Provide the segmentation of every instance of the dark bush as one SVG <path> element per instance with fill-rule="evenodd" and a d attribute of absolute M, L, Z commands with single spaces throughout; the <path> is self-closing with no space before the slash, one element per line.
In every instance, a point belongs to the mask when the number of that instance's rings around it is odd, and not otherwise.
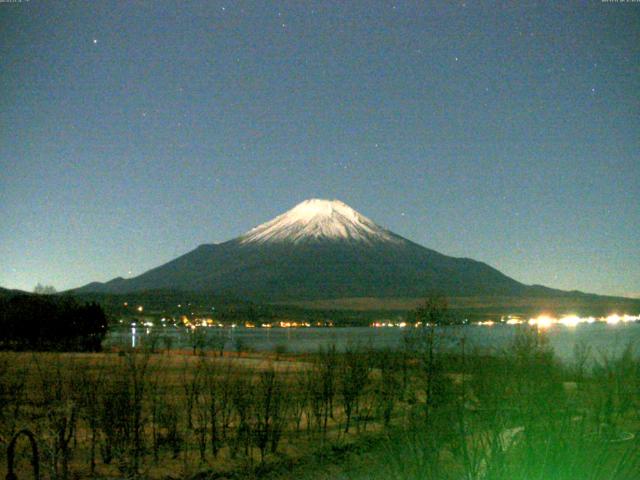
<path fill-rule="evenodd" d="M 7 299 L 0 300 L 0 348 L 6 349 L 23 350 L 89 351 L 99 351 L 107 328 L 107 321 L 104 311 L 97 303 L 80 304 L 70 297 L 58 297 L 39 295 L 17 295 Z"/>

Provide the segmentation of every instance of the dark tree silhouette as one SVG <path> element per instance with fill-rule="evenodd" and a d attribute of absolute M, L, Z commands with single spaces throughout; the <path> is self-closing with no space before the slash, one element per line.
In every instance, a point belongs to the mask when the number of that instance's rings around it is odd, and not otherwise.
<path fill-rule="evenodd" d="M 63 297 L 21 294 L 0 301 L 0 347 L 5 349 L 30 350 L 68 350 L 99 351 L 107 328 L 107 321 L 104 311 L 97 303 L 80 304 L 70 297 Z"/>

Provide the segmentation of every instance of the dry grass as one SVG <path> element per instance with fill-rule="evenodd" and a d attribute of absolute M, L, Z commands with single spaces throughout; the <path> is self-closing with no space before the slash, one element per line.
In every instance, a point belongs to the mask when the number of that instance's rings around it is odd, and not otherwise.
<path fill-rule="evenodd" d="M 343 412 L 337 401 L 325 432 L 320 432 L 312 418 L 310 407 L 306 405 L 297 426 L 289 403 L 305 386 L 306 376 L 314 367 L 309 358 L 269 354 L 193 355 L 183 351 L 167 353 L 0 353 L 0 379 L 3 383 L 4 403 L 0 424 L 2 446 L 0 475 L 6 475 L 5 447 L 12 433 L 22 428 L 29 428 L 39 439 L 45 476 L 62 478 L 54 453 L 58 434 L 58 419 L 71 420 L 65 409 L 75 409 L 75 422 L 68 468 L 75 478 L 90 478 L 90 448 L 92 431 L 87 414 L 113 416 L 114 424 L 122 413 L 103 410 L 118 407 L 101 405 L 112 391 L 122 381 L 126 397 L 132 395 L 133 379 L 137 374 L 143 387 L 140 424 L 143 450 L 136 468 L 138 476 L 145 478 L 187 478 L 201 471 L 231 472 L 251 469 L 261 464 L 261 457 L 254 441 L 249 440 L 247 453 L 235 443 L 244 441 L 239 438 L 240 404 L 232 406 L 238 388 L 246 388 L 251 427 L 257 429 L 260 387 L 263 375 L 273 372 L 282 384 L 279 400 L 282 404 L 282 414 L 286 416 L 277 455 L 267 453 L 266 464 L 273 463 L 284 457 L 292 459 L 304 457 L 315 450 L 317 442 L 349 441 L 357 436 L 356 430 L 346 436 L 342 430 Z M 209 429 L 211 424 L 207 386 L 207 376 L 220 385 L 227 385 L 230 397 L 216 407 L 230 409 L 226 439 L 219 438 L 217 455 L 212 454 L 208 432 L 204 455 L 200 448 L 200 428 Z M 98 441 L 94 476 L 101 478 L 116 478 L 131 474 L 132 445 L 107 463 L 100 452 L 109 441 L 102 425 L 97 428 Z M 158 461 L 154 457 L 154 436 L 168 437 L 167 425 L 158 419 L 159 409 L 177 411 L 176 430 L 180 437 L 175 455 L 165 441 L 158 449 Z M 96 412 L 83 403 L 82 393 L 92 388 L 87 382 L 92 382 L 100 396 Z M 30 467 L 25 454 L 20 454 L 17 469 L 21 476 L 28 474 Z M 377 429 L 369 421 L 368 430 Z M 136 403 L 129 403 L 127 408 L 134 409 Z M 192 412 L 190 422 L 187 417 L 188 409 Z M 22 445 L 18 452 L 24 452 L 26 445 Z M 195 392 L 189 401 L 190 388 Z"/>
<path fill-rule="evenodd" d="M 356 350 L 342 354 L 330 350 L 307 356 L 260 354 L 193 355 L 188 351 L 90 354 L 0 353 L 0 383 L 1 389 L 0 434 L 3 448 L 15 430 L 29 427 L 39 439 L 44 478 L 64 478 L 57 440 L 71 422 L 76 422 L 68 446 L 68 478 L 216 478 L 216 474 L 232 478 L 429 478 L 440 480 L 466 478 L 549 478 L 549 467 L 565 473 L 561 455 L 592 474 L 593 479 L 609 478 L 592 463 L 600 461 L 622 472 L 611 478 L 628 479 L 630 444 L 610 442 L 623 432 L 640 432 L 640 364 L 628 350 L 623 358 L 603 361 L 592 370 L 578 372 L 558 364 L 542 339 L 524 336 L 501 356 L 439 354 L 431 364 L 423 351 L 379 352 Z M 281 434 L 274 453 L 260 441 L 265 425 Z M 520 432 L 503 455 L 494 442 L 511 431 Z M 18 479 L 30 476 L 24 445 L 20 447 Z M 209 434 L 212 423 L 211 405 L 216 406 L 217 451 L 214 455 Z M 108 431 L 124 419 L 129 436 L 123 438 Z M 95 470 L 91 473 L 91 439 L 97 434 Z M 351 427 L 345 434 L 347 404 L 353 411 Z M 390 423 L 384 423 L 384 405 L 393 405 Z M 226 435 L 222 435 L 222 410 L 227 409 Z M 111 462 L 104 459 L 104 448 L 113 447 Z M 5 475 L 5 453 L 2 447 L 0 475 Z M 267 398 L 272 418 L 264 423 Z M 362 381 L 362 387 L 353 392 L 349 387 Z M 133 433 L 138 425 L 139 442 Z M 130 414 L 139 408 L 139 418 Z M 355 393 L 349 405 L 345 399 Z"/>

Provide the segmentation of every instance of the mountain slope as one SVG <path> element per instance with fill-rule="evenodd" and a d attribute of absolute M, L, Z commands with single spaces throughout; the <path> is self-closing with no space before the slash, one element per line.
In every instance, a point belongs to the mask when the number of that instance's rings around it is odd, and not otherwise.
<path fill-rule="evenodd" d="M 103 284 L 93 283 L 79 289 L 85 291 L 116 293 L 160 289 L 209 292 L 264 301 L 305 300 L 353 297 L 401 297 L 422 296 L 430 292 L 438 292 L 451 296 L 494 295 L 524 295 L 533 290 L 483 263 L 471 259 L 450 257 L 418 245 L 381 227 L 341 202 L 314 199 L 303 202 L 284 214 L 251 230 L 241 237 L 219 244 L 202 245 L 189 253 L 131 279 L 116 279 Z"/>

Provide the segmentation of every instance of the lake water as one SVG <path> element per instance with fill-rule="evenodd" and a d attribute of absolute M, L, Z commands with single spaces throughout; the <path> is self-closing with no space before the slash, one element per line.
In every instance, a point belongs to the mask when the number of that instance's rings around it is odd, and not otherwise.
<path fill-rule="evenodd" d="M 349 345 L 358 345 L 376 348 L 392 348 L 401 347 L 409 328 L 392 328 L 353 327 L 335 328 L 235 328 L 227 327 L 204 329 L 210 340 L 215 336 L 224 337 L 226 351 L 235 350 L 239 347 L 256 351 L 280 351 L 297 353 L 312 352 L 333 345 L 339 350 L 343 350 Z M 573 327 L 554 325 L 544 330 L 557 356 L 564 361 L 571 361 L 576 343 L 583 343 L 590 346 L 593 355 L 597 357 L 602 355 L 619 356 L 630 342 L 634 346 L 636 354 L 640 354 L 640 322 L 611 325 L 606 323 L 582 324 Z M 516 333 L 518 326 L 497 324 L 492 326 L 469 325 L 437 328 L 437 332 L 450 348 L 458 348 L 460 338 L 464 338 L 468 352 L 474 348 L 498 350 L 508 346 Z M 104 343 L 105 347 L 114 346 L 138 346 L 149 343 L 148 329 L 138 328 L 134 337 L 130 330 L 116 330 L 109 333 Z M 191 344 L 190 334 L 181 328 L 169 327 L 160 328 L 162 335 L 170 337 L 172 348 L 188 348 Z M 162 349 L 165 344 L 161 339 L 158 345 Z"/>

